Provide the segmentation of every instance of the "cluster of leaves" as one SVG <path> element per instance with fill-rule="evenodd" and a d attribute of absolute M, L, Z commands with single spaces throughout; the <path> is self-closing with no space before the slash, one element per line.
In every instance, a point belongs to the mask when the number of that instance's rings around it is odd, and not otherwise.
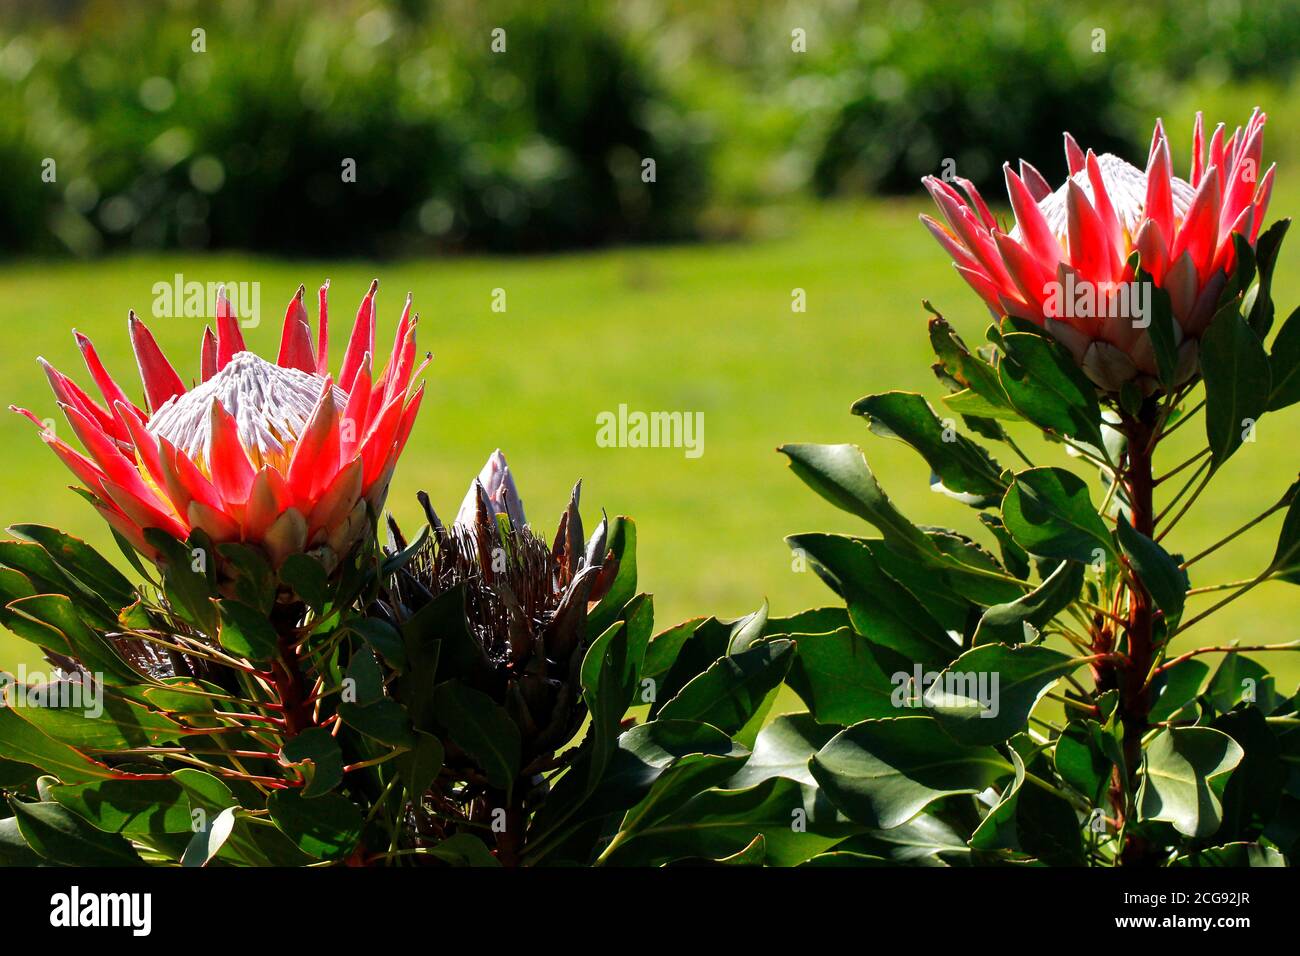
<path fill-rule="evenodd" d="M 1176 651 L 1171 642 L 1194 624 L 1266 580 L 1300 583 L 1300 482 L 1259 517 L 1190 561 L 1160 543 L 1196 497 L 1265 413 L 1300 401 L 1300 310 L 1292 314 L 1266 351 L 1273 313 L 1269 286 L 1285 221 L 1259 239 L 1201 342 L 1202 375 L 1176 385 L 1167 303 L 1157 297 L 1150 335 L 1167 381 L 1155 394 L 1099 394 L 1062 347 L 1034 326 L 1006 318 L 990 327 L 987 345 L 971 351 L 937 313 L 929 325 L 937 378 L 948 387 L 943 418 L 920 394 L 895 391 L 867 396 L 853 406 L 875 433 L 909 444 L 930 464 L 933 489 L 977 510 L 988 546 L 955 531 L 915 525 L 884 494 L 859 449 L 851 445 L 789 445 L 781 448 L 796 475 L 834 505 L 868 522 L 878 535 L 796 534 L 788 542 L 844 601 L 845 607 L 813 610 L 786 622 L 795 650 L 788 681 L 809 710 L 765 727 L 756 747 L 788 747 L 788 776 L 821 794 L 835 813 L 867 830 L 836 845 L 832 856 L 841 863 L 1033 863 L 1053 865 L 1283 865 L 1300 851 L 1299 697 L 1279 691 L 1265 666 L 1241 651 L 1294 651 L 1300 641 L 1250 648 L 1215 646 Z M 1204 612 L 1189 615 L 1189 566 L 1270 515 L 1285 510 L 1280 536 L 1269 565 Z M 1202 464 L 1158 515 L 1151 514 L 1151 456 L 1164 437 L 1203 409 L 1207 445 L 1174 473 Z M 1027 424 L 1073 459 L 1071 467 L 1035 466 L 1023 452 Z M 980 439 L 1002 442 L 1026 467 L 1003 467 Z M 1101 505 L 1093 502 L 1085 472 L 1100 475 Z M 1226 652 L 1213 674 L 1200 656 Z"/>
<path fill-rule="evenodd" d="M 159 577 L 139 565 L 145 583 L 137 587 L 82 541 L 49 527 L 14 526 L 15 540 L 0 542 L 1 622 L 65 669 L 47 682 L 20 684 L 6 674 L 0 721 L 0 863 L 11 865 L 307 865 L 317 863 L 461 865 L 650 864 L 709 862 L 795 864 L 814 857 L 857 828 L 843 820 L 809 821 L 811 777 L 795 770 L 803 740 L 827 737 L 806 718 L 779 718 L 759 732 L 796 657 L 794 644 L 764 610 L 734 623 L 698 618 L 654 636 L 652 599 L 636 591 L 635 525 L 621 517 L 608 527 L 609 562 L 618 572 L 602 599 L 588 607 L 577 677 L 588 720 L 547 765 L 526 766 L 513 711 L 472 685 L 480 650 L 467 625 L 463 586 L 447 590 L 395 626 L 378 612 L 393 576 L 425 545 L 428 529 L 398 552 L 364 548 L 333 578 L 309 557 L 290 558 L 276 574 L 251 548 L 150 535 L 165 557 Z M 102 707 L 89 707 L 88 689 L 99 690 Z"/>

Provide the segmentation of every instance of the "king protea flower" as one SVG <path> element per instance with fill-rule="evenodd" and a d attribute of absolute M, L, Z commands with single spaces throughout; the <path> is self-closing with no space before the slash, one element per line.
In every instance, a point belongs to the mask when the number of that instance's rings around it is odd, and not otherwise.
<path fill-rule="evenodd" d="M 920 218 L 954 260 L 957 270 L 997 316 L 1012 315 L 1041 325 L 1068 347 L 1091 380 L 1111 391 L 1134 379 L 1147 391 L 1155 387 L 1156 362 L 1148 332 L 1150 300 L 1134 282 L 1137 274 L 1129 254 L 1137 250 L 1140 267 L 1170 298 L 1179 349 L 1179 375 L 1184 379 L 1196 371 L 1197 345 L 1237 264 L 1234 235 L 1254 245 L 1263 223 L 1274 180 L 1273 166 L 1260 176 L 1265 115 L 1256 109 L 1246 126 L 1226 137 L 1221 123 L 1206 146 L 1201 115 L 1196 116 L 1189 179 L 1175 177 L 1163 124 L 1156 123 L 1145 172 L 1114 155 L 1085 153 L 1067 132 L 1064 140 L 1070 178 L 1054 192 L 1037 169 L 1022 160 L 1018 176 L 1007 163 L 1003 168 L 1016 226 L 1002 229 L 971 182 L 957 179 L 964 195 L 935 176 L 923 181 L 943 214 L 946 226 L 926 215 Z"/>
<path fill-rule="evenodd" d="M 102 403 L 40 358 L 59 405 L 86 453 L 61 440 L 29 410 L 14 408 L 41 427 L 42 437 L 84 485 L 102 517 L 133 546 L 153 560 L 159 557 L 143 532 L 153 527 L 183 541 L 200 528 L 216 543 L 241 542 L 261 548 L 276 567 L 290 554 L 309 552 L 331 570 L 362 536 L 381 506 L 397 459 L 410 433 L 424 389 L 409 393 L 416 359 L 416 323 L 409 295 L 386 368 L 374 377 L 376 281 L 363 299 L 337 379 L 329 372 L 327 282 L 320 289 L 317 343 L 314 347 L 301 286 L 287 308 L 278 356 L 272 363 L 246 350 L 238 320 L 223 289 L 216 298 L 216 335 L 207 327 L 202 340 L 200 382 L 189 388 L 164 355 L 144 323 L 130 312 L 129 331 L 143 385 L 144 407 L 136 404 L 106 370 L 88 337 L 74 333 Z"/>

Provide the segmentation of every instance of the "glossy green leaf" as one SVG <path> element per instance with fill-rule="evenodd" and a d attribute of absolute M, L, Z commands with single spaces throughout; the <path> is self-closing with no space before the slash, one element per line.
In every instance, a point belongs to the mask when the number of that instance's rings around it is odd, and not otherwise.
<path fill-rule="evenodd" d="M 221 621 L 219 635 L 220 644 L 234 655 L 253 661 L 265 661 L 274 657 L 278 649 L 278 640 L 276 632 L 265 614 L 239 601 L 224 598 L 218 602 Z"/>
<path fill-rule="evenodd" d="M 16 524 L 7 529 L 17 536 L 39 544 L 59 566 L 104 598 L 115 609 L 128 605 L 136 599 L 135 589 L 129 580 L 106 559 L 84 541 L 55 528 L 34 524 Z"/>
<path fill-rule="evenodd" d="M 332 790 L 343 780 L 343 758 L 338 741 L 329 731 L 321 727 L 310 727 L 284 743 L 280 752 L 285 762 L 298 765 L 309 781 L 301 793 L 304 798 L 318 797 Z"/>
<path fill-rule="evenodd" d="M 840 732 L 815 755 L 810 766 L 814 778 L 840 809 L 853 819 L 869 827 L 887 829 L 901 825 L 944 796 L 978 793 L 1014 772 L 1010 764 L 991 747 L 962 745 L 943 732 L 934 717 L 919 715 L 861 722 Z"/>
<path fill-rule="evenodd" d="M 1049 576 L 1034 590 L 1015 601 L 990 607 L 983 613 L 973 639 L 974 646 L 993 643 L 1017 644 L 1027 640 L 1026 625 L 1040 630 L 1078 597 L 1083 584 L 1084 572 L 1081 563 L 1067 560 L 1061 562 Z"/>
<path fill-rule="evenodd" d="M 897 438 L 917 450 L 940 480 L 943 489 L 981 506 L 1000 500 L 1006 486 L 1000 477 L 1002 469 L 982 447 L 939 420 L 926 400 L 917 393 L 892 391 L 865 397 L 854 404 L 853 413 L 865 416 L 873 432 L 884 437 Z"/>
<path fill-rule="evenodd" d="M 814 788 L 816 783 L 809 768 L 809 760 L 837 733 L 836 728 L 817 723 L 810 713 L 780 715 L 766 725 L 758 735 L 751 755 L 741 768 L 725 785 L 726 789 L 745 789 L 773 777 L 783 777 Z"/>
<path fill-rule="evenodd" d="M 195 831 L 181 859 L 181 866 L 186 867 L 203 867 L 219 854 L 233 833 L 237 823 L 237 817 L 240 811 L 238 807 L 228 807 L 209 819 L 205 820 L 204 825 Z"/>
<path fill-rule="evenodd" d="M 658 712 L 659 719 L 699 721 L 710 724 L 728 733 L 739 731 L 754 715 L 764 698 L 781 683 L 790 667 L 795 645 L 791 640 L 773 639 L 736 654 L 723 657 L 689 683 Z"/>
<path fill-rule="evenodd" d="M 21 834 L 28 846 L 46 860 L 68 866 L 132 867 L 143 864 L 129 842 L 120 835 L 100 831 L 68 809 L 53 802 L 27 803 L 12 798 L 9 803 Z"/>
<path fill-rule="evenodd" d="M 1093 562 L 1097 554 L 1115 556 L 1110 534 L 1103 520 L 1093 506 L 1086 483 L 1072 472 L 1051 466 L 1027 469 L 1016 475 L 1003 503 L 1004 522 L 1015 541 L 1029 553 L 1042 557 L 1076 560 L 1086 564 Z"/>
<path fill-rule="evenodd" d="M 1014 646 L 991 644 L 974 648 L 962 654 L 925 691 L 924 701 L 943 729 L 957 741 L 967 744 L 990 744 L 1002 742 L 1025 728 L 1032 709 L 1057 680 L 1081 666 L 1075 658 L 1041 645 Z"/>
<path fill-rule="evenodd" d="M 597 605 L 588 612 L 588 634 L 601 634 L 620 616 L 624 607 L 635 595 L 637 584 L 636 523 L 628 516 L 618 516 L 610 521 L 606 547 L 618 563 L 617 572 L 609 590 Z"/>
<path fill-rule="evenodd" d="M 1269 357 L 1270 377 L 1270 392 L 1266 408 L 1271 411 L 1287 407 L 1300 401 L 1300 307 L 1297 307 L 1289 316 L 1274 339 Z"/>
<path fill-rule="evenodd" d="M 793 866 L 832 847 L 849 831 L 843 824 L 827 827 L 828 832 L 820 832 L 813 822 L 797 825 L 805 812 L 801 785 L 787 779 L 773 778 L 746 790 L 709 790 L 699 794 L 669 814 L 636 830 L 634 838 L 623 841 L 606 859 L 612 865 L 658 865 L 675 860 L 695 858 L 721 859 L 744 851 L 759 833 L 764 837 L 766 860 L 772 866 Z"/>
<path fill-rule="evenodd" d="M 1201 839 L 1214 835 L 1220 826 L 1222 809 L 1221 798 L 1229 776 L 1244 756 L 1242 748 L 1228 735 L 1207 727 L 1171 727 L 1160 732 L 1145 748 L 1142 779 L 1137 799 L 1139 819 L 1169 822 L 1179 833 Z"/>
<path fill-rule="evenodd" d="M 319 561 L 307 554 L 295 553 L 288 556 L 280 566 L 279 573 L 280 582 L 290 588 L 313 609 L 320 610 L 329 599 L 329 585 L 328 576 L 324 567 Z"/>
<path fill-rule="evenodd" d="M 938 558 L 935 547 L 924 534 L 898 511 L 878 484 L 859 447 L 848 444 L 834 445 L 788 444 L 778 449 L 789 458 L 790 467 L 798 477 L 832 504 L 867 521 L 879 530 L 892 547 L 904 554 L 910 553 L 931 560 Z"/>
<path fill-rule="evenodd" d="M 1012 332 L 1001 337 L 1006 354 L 998 367 L 999 379 L 1012 404 L 1027 419 L 1039 427 L 1101 448 L 1100 414 L 1095 385 L 1087 378 L 1061 346 L 1049 339 L 1044 332 Z"/>
<path fill-rule="evenodd" d="M 503 709 L 485 694 L 453 680 L 436 687 L 434 698 L 434 711 L 439 724 L 446 728 L 453 742 L 477 761 L 493 786 L 510 794 L 519 768 L 522 746 L 518 728 Z"/>
<path fill-rule="evenodd" d="M 1164 612 L 1167 621 L 1176 622 L 1183 610 L 1188 583 L 1186 572 L 1180 568 L 1180 562 L 1152 539 L 1133 528 L 1125 515 L 1121 514 L 1117 523 L 1117 536 L 1122 549 L 1158 607 Z"/>
<path fill-rule="evenodd" d="M 348 856 L 360 839 L 363 822 L 362 813 L 348 799 L 337 793 L 329 793 L 311 800 L 293 790 L 277 790 L 267 798 L 267 808 L 276 827 L 300 849 L 314 859 L 335 860 Z"/>
<path fill-rule="evenodd" d="M 787 542 L 810 561 L 815 572 L 845 600 L 854 628 L 873 642 L 932 667 L 943 667 L 954 658 L 960 649 L 948 633 L 929 613 L 924 605 L 904 587 L 884 572 L 868 547 L 859 540 L 841 535 L 810 533 L 788 537 Z"/>
<path fill-rule="evenodd" d="M 1271 374 L 1268 356 L 1258 336 L 1234 308 L 1227 308 L 1217 315 L 1201 338 L 1200 359 L 1206 394 L 1205 415 L 1206 432 L 1214 469 L 1220 467 L 1240 446 L 1268 405 L 1271 392 Z"/>
<path fill-rule="evenodd" d="M 173 780 L 106 780 L 77 785 L 61 785 L 52 787 L 50 793 L 55 802 L 83 818 L 102 831 L 129 834 L 187 833 L 192 830 L 189 804 L 183 791 Z"/>
<path fill-rule="evenodd" d="M 801 635 L 796 638 L 796 656 L 786 681 L 820 723 L 845 726 L 873 717 L 896 716 L 897 707 L 893 700 L 896 686 L 890 676 L 911 666 L 907 659 L 878 647 L 848 626 L 829 633 Z"/>
<path fill-rule="evenodd" d="M 1269 569 L 1274 578 L 1293 584 L 1300 584 L 1300 495 L 1296 495 L 1292 500 L 1285 514 L 1278 541 Z"/>

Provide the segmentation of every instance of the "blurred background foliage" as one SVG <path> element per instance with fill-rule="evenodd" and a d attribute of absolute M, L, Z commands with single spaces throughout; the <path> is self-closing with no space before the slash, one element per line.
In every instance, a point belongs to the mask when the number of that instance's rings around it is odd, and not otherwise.
<path fill-rule="evenodd" d="M 913 193 L 917 179 L 951 158 L 960 174 L 996 190 L 1004 158 L 1026 157 L 1053 178 L 1062 164 L 1059 131 L 1067 124 L 1085 146 L 1141 156 L 1151 114 L 1180 89 L 1256 81 L 1288 84 L 1300 55 L 1300 0 L 1253 4 L 1209 0 L 1155 3 L 994 0 L 989 3 L 843 0 L 810 3 L 661 0 L 550 3 L 395 0 L 173 0 L 132 4 L 96 0 L 16 0 L 0 13 L 0 173 L 12 187 L 31 180 L 50 158 L 58 176 L 43 189 L 8 188 L 0 200 L 0 252 L 89 255 L 123 248 L 240 249 L 284 254 L 393 256 L 457 250 L 521 251 L 744 234 L 770 202 L 810 194 Z M 342 163 L 356 161 L 356 183 L 343 182 Z M 497 28 L 504 29 L 505 55 L 491 48 Z M 654 183 L 641 176 L 645 158 L 655 160 Z M 195 29 L 203 30 L 204 53 L 195 53 Z"/>
<path fill-rule="evenodd" d="M 860 442 L 897 505 L 915 520 L 963 521 L 968 509 L 943 507 L 908 448 L 873 438 L 847 412 L 854 398 L 889 386 L 936 394 L 920 299 L 931 297 L 969 342 L 981 340 L 988 317 L 915 217 L 932 209 L 917 180 L 949 159 L 1005 214 L 1000 163 L 1025 156 L 1055 183 L 1065 176 L 1060 131 L 1141 162 L 1155 114 L 1165 117 L 1185 174 L 1193 112 L 1235 125 L 1258 103 L 1270 113 L 1265 158 L 1280 165 L 1270 218 L 1300 212 L 1300 104 L 1293 81 L 1300 50 L 1300 2 L 1058 0 L 820 0 L 804 3 L 775 0 L 224 0 L 8 0 L 0 6 L 0 257 L 0 401 L 56 414 L 37 354 L 87 382 L 69 328 L 91 335 L 110 371 L 129 382 L 134 366 L 124 326 L 128 307 L 146 313 L 158 281 L 246 279 L 262 283 L 262 325 L 244 334 L 263 355 L 275 349 L 280 309 L 299 283 L 333 279 L 337 314 L 347 316 L 373 277 L 382 278 L 380 321 L 390 328 L 407 289 L 426 318 L 420 342 L 435 352 L 426 404 L 387 503 L 403 524 L 418 522 L 417 488 L 452 511 L 489 452 L 501 445 L 524 483 L 528 507 L 549 514 L 582 475 L 585 503 L 637 517 L 642 578 L 665 625 L 695 614 L 744 615 L 768 595 L 777 614 L 834 599 L 815 575 L 793 569 L 783 535 L 815 528 L 861 533 L 861 525 L 807 494 L 772 450 L 783 441 Z M 0 414 L 0 521 L 56 524 L 112 553 L 112 541 L 25 420 Z M 1300 405 L 1280 415 L 1208 490 L 1186 547 L 1200 550 L 1251 518 L 1293 478 Z M 677 449 L 601 449 L 594 444 L 595 416 L 626 402 L 632 409 L 704 411 L 707 453 L 689 460 Z M 1215 638 L 1265 644 L 1294 637 L 1300 589 L 1273 583 L 1226 609 Z M 1276 539 L 1278 517 L 1206 559 L 1198 584 L 1235 580 L 1264 567 Z M 177 316 L 152 321 L 153 332 L 187 378 L 194 373 L 204 318 Z M 1300 271 L 1282 267 L 1275 292 L 1283 309 L 1300 300 Z M 32 646 L 0 633 L 0 667 L 32 659 Z M 1276 666 L 1288 687 L 1300 671 L 1290 654 Z M 493 289 L 509 289 L 509 312 L 491 311 Z M 793 288 L 807 291 L 807 313 L 791 312 Z M 493 29 L 506 29 L 507 53 L 491 52 Z M 356 183 L 341 182 L 343 159 L 356 160 Z M 193 29 L 205 29 L 206 53 L 192 52 Z M 643 159 L 656 159 L 655 182 L 642 182 Z M 42 181 L 44 160 L 55 160 L 55 181 Z M 1201 433 L 1184 429 L 1189 454 Z"/>

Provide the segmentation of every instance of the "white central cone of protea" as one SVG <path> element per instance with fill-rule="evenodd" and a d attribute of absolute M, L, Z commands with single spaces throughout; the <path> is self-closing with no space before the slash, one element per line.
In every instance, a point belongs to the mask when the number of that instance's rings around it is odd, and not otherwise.
<path fill-rule="evenodd" d="M 226 366 L 206 382 L 165 402 L 148 422 L 147 431 L 167 440 L 206 471 L 212 457 L 212 401 L 217 401 L 235 418 L 239 439 L 255 468 L 270 464 L 285 469 L 294 446 L 310 420 L 325 381 L 322 376 L 273 364 L 250 352 L 235 353 Z M 331 390 L 336 408 L 343 411 L 348 396 L 335 385 Z"/>
<path fill-rule="evenodd" d="M 1096 157 L 1103 184 L 1118 221 L 1130 238 L 1135 237 L 1144 215 L 1148 182 L 1145 172 L 1121 158 L 1108 153 Z M 1082 190 L 1089 203 L 1096 205 L 1097 200 L 1087 169 L 1080 169 L 1057 189 L 1042 198 L 1037 204 L 1048 226 L 1057 239 L 1064 244 L 1068 243 L 1069 231 L 1068 198 L 1071 181 Z M 1170 182 L 1174 216 L 1179 223 L 1185 218 L 1195 194 L 1191 184 L 1180 178 L 1171 176 Z M 1012 239 L 1020 242 L 1020 230 L 1017 224 L 1010 233 Z"/>

